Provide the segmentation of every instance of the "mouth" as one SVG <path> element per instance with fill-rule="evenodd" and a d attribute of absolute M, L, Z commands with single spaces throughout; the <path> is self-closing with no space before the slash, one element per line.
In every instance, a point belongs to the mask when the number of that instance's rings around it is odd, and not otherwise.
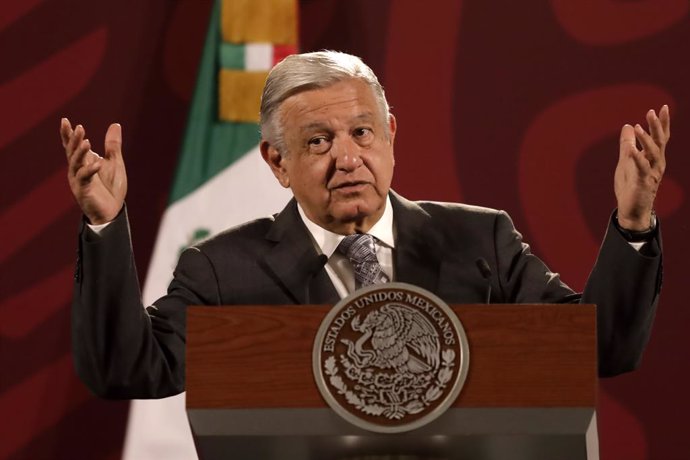
<path fill-rule="evenodd" d="M 331 187 L 330 188 L 331 191 L 334 192 L 336 191 L 346 193 L 352 193 L 357 192 L 361 190 L 366 187 L 369 183 L 365 181 L 347 181 L 349 182 L 344 182 Z"/>

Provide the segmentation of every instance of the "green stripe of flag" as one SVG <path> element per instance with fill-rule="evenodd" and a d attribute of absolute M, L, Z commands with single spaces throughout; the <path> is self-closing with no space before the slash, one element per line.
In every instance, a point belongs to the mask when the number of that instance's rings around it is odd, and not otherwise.
<path fill-rule="evenodd" d="M 245 45 L 241 45 L 224 42 L 220 44 L 220 50 L 219 54 L 220 64 L 221 68 L 234 69 L 245 69 Z"/>
<path fill-rule="evenodd" d="M 212 13 L 201 61 L 189 117 L 175 174 L 169 202 L 171 204 L 183 198 L 259 144 L 260 137 L 258 125 L 254 123 L 240 123 L 222 122 L 218 120 L 218 95 L 219 47 L 221 43 L 220 24 L 220 2 L 215 2 Z"/>

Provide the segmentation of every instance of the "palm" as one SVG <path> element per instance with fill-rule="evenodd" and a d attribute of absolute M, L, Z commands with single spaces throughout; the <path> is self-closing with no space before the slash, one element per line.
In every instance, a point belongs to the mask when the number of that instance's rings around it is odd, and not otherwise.
<path fill-rule="evenodd" d="M 127 184 L 126 174 L 123 162 L 106 156 L 100 161 L 103 163 L 98 172 L 93 175 L 89 183 L 80 188 L 84 198 L 88 203 L 89 212 L 85 212 L 86 215 L 103 216 L 104 221 L 109 221 L 117 215 L 121 208 L 126 194 Z M 97 216 L 95 220 L 100 220 Z M 112 216 L 110 219 L 106 216 Z"/>
<path fill-rule="evenodd" d="M 627 214 L 636 215 L 643 213 L 647 209 L 651 210 L 658 187 L 660 178 L 645 173 L 637 166 L 634 156 L 640 157 L 639 161 L 644 163 L 645 170 L 651 171 L 644 149 L 639 151 L 635 148 L 626 143 L 621 145 L 621 159 L 618 163 L 615 172 L 614 181 L 615 191 L 619 207 L 622 211 L 629 210 Z"/>
<path fill-rule="evenodd" d="M 620 140 L 620 154 L 614 177 L 614 187 L 618 205 L 618 215 L 619 223 L 625 228 L 632 230 L 643 230 L 649 227 L 655 199 L 665 168 L 665 148 L 670 136 L 670 119 L 668 107 L 664 106 L 657 117 L 654 111 L 650 110 L 647 115 L 647 120 L 649 124 L 649 134 L 638 125 L 634 127 L 626 125 L 622 128 Z M 637 147 L 638 140 L 641 148 Z"/>
<path fill-rule="evenodd" d="M 86 216 L 92 223 L 97 224 L 108 222 L 114 219 L 122 208 L 127 190 L 127 183 L 126 172 L 121 152 L 121 127 L 116 124 L 111 125 L 106 135 L 104 155 L 100 157 L 91 150 L 89 141 L 84 139 L 84 131 L 80 126 L 73 130 L 67 121 L 61 128 L 63 141 L 69 164 L 68 176 L 70 187 L 79 205 Z"/>

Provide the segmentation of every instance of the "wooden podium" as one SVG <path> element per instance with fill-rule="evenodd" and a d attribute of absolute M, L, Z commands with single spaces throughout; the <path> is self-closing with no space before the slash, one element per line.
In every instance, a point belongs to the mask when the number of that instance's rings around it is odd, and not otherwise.
<path fill-rule="evenodd" d="M 595 410 L 597 386 L 596 336 L 596 314 L 594 305 L 541 305 L 461 305 L 452 307 L 462 323 L 468 337 L 470 358 L 468 377 L 458 398 L 449 410 L 431 423 L 411 432 L 399 434 L 376 434 L 351 425 L 330 409 L 320 395 L 312 374 L 312 346 L 317 331 L 330 306 L 264 306 L 190 307 L 187 319 L 187 413 L 201 459 L 408 459 L 599 459 Z"/>

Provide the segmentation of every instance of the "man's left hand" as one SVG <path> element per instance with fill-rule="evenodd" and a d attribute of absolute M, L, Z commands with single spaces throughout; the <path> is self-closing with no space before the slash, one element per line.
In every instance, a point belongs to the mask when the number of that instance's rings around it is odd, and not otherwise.
<path fill-rule="evenodd" d="M 645 231 L 651 227 L 654 201 L 666 167 L 665 149 L 670 137 L 670 118 L 668 105 L 664 105 L 657 115 L 653 109 L 645 115 L 648 123 L 649 133 L 644 130 L 639 124 L 634 127 L 627 124 L 622 127 L 620 138 L 620 154 L 614 177 L 614 187 L 618 205 L 618 223 L 622 228 L 632 231 Z M 638 149 L 636 141 L 640 143 L 641 149 Z"/>

